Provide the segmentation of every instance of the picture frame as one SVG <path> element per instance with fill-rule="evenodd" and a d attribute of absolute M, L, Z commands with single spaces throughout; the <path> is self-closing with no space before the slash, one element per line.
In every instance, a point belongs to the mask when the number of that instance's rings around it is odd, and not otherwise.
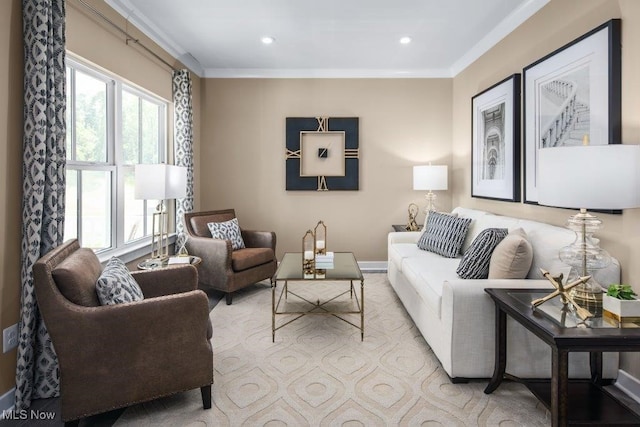
<path fill-rule="evenodd" d="M 524 203 L 537 204 L 537 166 L 539 150 L 563 146 L 577 146 L 585 144 L 602 145 L 621 143 L 621 19 L 612 19 L 529 65 L 523 69 L 524 147 Z"/>
<path fill-rule="evenodd" d="M 520 117 L 521 75 L 517 73 L 510 76 L 472 97 L 472 144 L 471 169 L 472 173 L 471 196 L 481 198 L 513 202 L 519 202 L 521 193 L 520 182 L 521 129 L 520 124 Z"/>

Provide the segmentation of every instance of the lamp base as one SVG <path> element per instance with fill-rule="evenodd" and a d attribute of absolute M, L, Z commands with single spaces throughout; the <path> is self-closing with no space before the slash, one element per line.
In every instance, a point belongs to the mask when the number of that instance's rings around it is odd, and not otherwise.
<path fill-rule="evenodd" d="M 601 317 L 603 312 L 602 303 L 602 297 L 604 292 L 601 286 L 592 278 L 585 284 L 576 286 L 569 291 L 576 304 L 589 311 L 596 317 Z"/>

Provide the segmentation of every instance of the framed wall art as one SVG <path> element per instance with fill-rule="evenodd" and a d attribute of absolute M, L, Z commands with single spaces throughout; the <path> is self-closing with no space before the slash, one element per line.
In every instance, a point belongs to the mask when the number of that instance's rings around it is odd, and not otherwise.
<path fill-rule="evenodd" d="M 515 74 L 476 95 L 472 99 L 472 175 L 471 196 L 475 197 L 516 202 L 520 201 L 520 92 L 521 83 L 520 74 Z"/>
<path fill-rule="evenodd" d="M 318 191 L 341 190 L 358 190 L 359 184 L 359 118 L 329 117 L 288 117 L 286 123 L 286 190 L 313 190 Z"/>
<path fill-rule="evenodd" d="M 538 157 L 539 150 L 570 146 L 616 144 L 621 142 L 621 59 L 620 20 L 614 18 L 528 66 L 523 70 L 524 106 L 524 203 L 538 203 L 537 189 Z"/>

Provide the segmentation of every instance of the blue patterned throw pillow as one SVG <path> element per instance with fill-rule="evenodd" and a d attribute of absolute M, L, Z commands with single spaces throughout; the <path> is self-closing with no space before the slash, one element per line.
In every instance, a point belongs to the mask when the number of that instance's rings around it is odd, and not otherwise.
<path fill-rule="evenodd" d="M 207 223 L 207 225 L 213 238 L 215 239 L 230 240 L 232 245 L 232 249 L 235 250 L 245 248 L 237 218 L 234 218 L 228 221 Z"/>
<path fill-rule="evenodd" d="M 482 231 L 473 241 L 471 245 L 464 254 L 456 271 L 459 276 L 464 279 L 484 279 L 488 278 L 491 257 L 493 252 L 496 247 L 508 234 L 508 230 L 504 228 L 489 228 Z"/>
<path fill-rule="evenodd" d="M 129 271 L 124 262 L 117 258 L 113 257 L 108 262 L 98 279 L 96 283 L 96 292 L 101 305 L 111 305 L 137 301 L 143 300 L 144 297 L 141 289 Z"/>
<path fill-rule="evenodd" d="M 453 258 L 458 255 L 463 244 L 471 221 L 471 218 L 462 218 L 446 214 L 435 212 L 430 212 L 426 225 L 426 230 L 420 238 L 417 245 L 420 249 L 436 253 L 449 258 Z"/>

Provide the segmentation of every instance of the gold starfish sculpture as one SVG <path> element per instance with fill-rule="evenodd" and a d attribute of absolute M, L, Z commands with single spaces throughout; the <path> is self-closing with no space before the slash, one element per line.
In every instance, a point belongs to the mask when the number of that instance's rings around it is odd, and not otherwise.
<path fill-rule="evenodd" d="M 586 309 L 579 306 L 573 299 L 569 293 L 569 290 L 578 285 L 586 283 L 592 276 L 583 276 L 578 278 L 573 282 L 563 287 L 562 281 L 563 275 L 561 274 L 554 278 L 549 272 L 541 268 L 542 275 L 549 280 L 556 290 L 544 297 L 531 301 L 532 306 L 535 307 L 559 295 L 561 298 L 563 304 L 571 303 L 575 309 L 577 314 L 583 321 L 593 316 L 593 314 Z"/>

